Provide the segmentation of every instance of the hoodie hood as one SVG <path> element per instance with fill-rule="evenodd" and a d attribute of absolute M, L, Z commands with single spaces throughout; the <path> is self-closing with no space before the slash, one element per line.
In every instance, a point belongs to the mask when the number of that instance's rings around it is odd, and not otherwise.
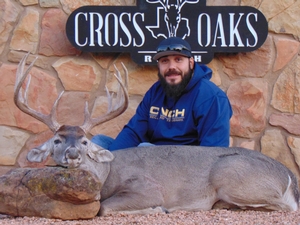
<path fill-rule="evenodd" d="M 210 80 L 212 76 L 212 70 L 208 67 L 206 65 L 195 63 L 194 66 L 194 70 L 193 75 L 190 81 L 186 87 L 184 91 L 185 92 L 187 92 L 195 86 L 201 79 L 205 79 Z"/>

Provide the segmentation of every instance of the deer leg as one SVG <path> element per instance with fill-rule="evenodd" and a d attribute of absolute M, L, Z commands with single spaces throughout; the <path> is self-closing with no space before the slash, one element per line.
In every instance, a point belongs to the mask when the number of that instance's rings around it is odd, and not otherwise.
<path fill-rule="evenodd" d="M 131 214 L 137 213 L 146 214 L 160 212 L 165 212 L 166 210 L 162 208 L 165 201 L 164 196 L 165 191 L 161 184 L 157 183 L 151 176 L 138 173 L 132 176 L 131 176 L 119 183 L 114 192 L 114 194 L 101 202 L 100 215 L 114 214 L 122 212 L 122 213 Z"/>
<path fill-rule="evenodd" d="M 211 173 L 211 182 L 217 191 L 218 199 L 238 206 L 242 208 L 246 208 L 250 207 L 255 208 L 263 208 L 273 210 L 283 210 L 292 211 L 298 209 L 298 204 L 294 196 L 293 187 L 295 183 L 286 171 L 278 170 L 279 164 L 277 166 L 276 162 L 270 161 L 266 158 L 254 158 L 236 154 L 221 159 L 215 164 Z"/>
<path fill-rule="evenodd" d="M 162 205 L 164 201 L 163 197 L 161 192 L 154 190 L 146 190 L 145 193 L 142 189 L 142 191 L 135 192 L 118 193 L 105 200 L 101 203 L 99 215 L 102 216 L 121 213 L 126 214 L 145 214 L 160 213 L 164 213 L 168 212 L 167 209 L 163 208 Z"/>

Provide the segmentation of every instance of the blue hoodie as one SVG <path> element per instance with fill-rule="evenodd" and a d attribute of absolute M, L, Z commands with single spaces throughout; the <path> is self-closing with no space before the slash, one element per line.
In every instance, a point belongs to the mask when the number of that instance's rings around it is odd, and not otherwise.
<path fill-rule="evenodd" d="M 137 146 L 143 142 L 149 142 L 158 145 L 190 145 L 213 146 L 229 146 L 230 126 L 229 121 L 232 115 L 232 111 L 230 103 L 226 95 L 222 90 L 209 80 L 212 75 L 211 69 L 206 66 L 195 63 L 194 73 L 190 81 L 181 96 L 175 99 L 167 97 L 159 81 L 154 84 L 146 93 L 142 101 L 137 108 L 136 113 L 115 139 L 115 141 L 110 145 L 109 150 L 114 150 Z"/>

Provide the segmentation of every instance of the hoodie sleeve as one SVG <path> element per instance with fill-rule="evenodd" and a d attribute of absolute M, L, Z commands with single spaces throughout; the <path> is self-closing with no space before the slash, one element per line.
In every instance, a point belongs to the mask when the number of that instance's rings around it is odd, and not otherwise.
<path fill-rule="evenodd" d="M 199 123 L 197 124 L 199 142 L 201 146 L 222 146 L 227 147 L 229 146 L 230 128 L 230 119 L 232 115 L 232 109 L 229 101 L 225 94 L 219 92 L 219 93 L 201 104 L 200 108 L 205 109 L 202 113 L 197 115 Z"/>
<path fill-rule="evenodd" d="M 136 113 L 124 127 L 113 142 L 109 147 L 109 150 L 114 150 L 121 149 L 138 146 L 141 142 L 147 142 L 147 136 L 146 136 L 148 128 L 149 109 L 150 103 L 150 89 L 145 95 L 142 101 L 137 108 Z"/>

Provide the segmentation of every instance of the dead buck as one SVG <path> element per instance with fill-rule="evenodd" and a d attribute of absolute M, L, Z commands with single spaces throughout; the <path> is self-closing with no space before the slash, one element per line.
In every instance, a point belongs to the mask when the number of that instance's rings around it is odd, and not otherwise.
<path fill-rule="evenodd" d="M 103 184 L 101 191 L 101 204 L 100 215 L 119 213 L 139 213 L 170 212 L 178 210 L 197 211 L 210 209 L 220 200 L 243 208 L 258 207 L 273 210 L 280 210 L 293 211 L 298 209 L 299 201 L 299 192 L 296 178 L 290 170 L 277 161 L 258 152 L 241 148 L 186 146 L 165 146 L 139 147 L 111 152 L 94 144 L 86 138 L 85 134 L 94 126 L 120 115 L 126 108 L 128 103 L 128 95 L 125 87 L 119 78 L 121 95 L 123 99 L 118 102 L 118 106 L 109 110 L 104 116 L 92 119 L 86 107 L 84 125 L 79 127 L 61 126 L 56 122 L 54 114 L 58 99 L 55 103 L 50 115 L 43 115 L 27 107 L 26 94 L 23 99 L 20 89 L 23 82 L 33 64 L 33 62 L 24 73 L 24 66 L 27 56 L 25 56 L 19 65 L 17 73 L 17 82 L 15 90 L 15 103 L 21 110 L 47 124 L 54 133 L 54 137 L 40 146 L 31 150 L 27 157 L 30 162 L 40 162 L 44 160 L 50 155 L 58 165 L 68 168 L 76 167 L 93 172 Z"/>
<path fill-rule="evenodd" d="M 119 71 L 115 65 L 115 77 L 119 83 L 119 87 L 117 92 L 115 105 L 113 105 L 113 94 L 110 94 L 106 87 L 106 91 L 108 100 L 108 109 L 106 114 L 95 118 L 92 118 L 88 109 L 89 107 L 87 101 L 86 104 L 84 113 L 85 117 L 83 125 L 79 126 L 61 125 L 57 122 L 56 113 L 58 103 L 64 92 L 60 94 L 54 103 L 49 115 L 42 114 L 28 106 L 28 90 L 30 85 L 31 75 L 30 77 L 29 73 L 37 58 L 31 63 L 25 71 L 25 66 L 29 53 L 28 53 L 21 60 L 17 69 L 16 76 L 16 81 L 14 91 L 14 100 L 15 104 L 20 110 L 42 122 L 48 126 L 50 130 L 54 133 L 54 137 L 49 140 L 40 146 L 39 149 L 34 149 L 29 152 L 28 158 L 34 158 L 41 161 L 46 159 L 48 155 L 58 156 L 51 151 L 58 151 L 65 150 L 67 155 L 62 166 L 72 167 L 76 167 L 80 165 L 82 161 L 82 155 L 79 154 L 78 149 L 85 148 L 88 152 L 88 154 L 93 154 L 93 151 L 98 151 L 98 146 L 93 144 L 87 139 L 86 134 L 95 126 L 110 120 L 120 115 L 127 109 L 129 100 L 127 91 L 128 81 L 128 72 L 125 66 L 122 64 L 125 76 L 125 83 L 123 83 L 120 71 Z M 22 92 L 22 86 L 28 75 L 29 76 L 24 95 Z"/>

